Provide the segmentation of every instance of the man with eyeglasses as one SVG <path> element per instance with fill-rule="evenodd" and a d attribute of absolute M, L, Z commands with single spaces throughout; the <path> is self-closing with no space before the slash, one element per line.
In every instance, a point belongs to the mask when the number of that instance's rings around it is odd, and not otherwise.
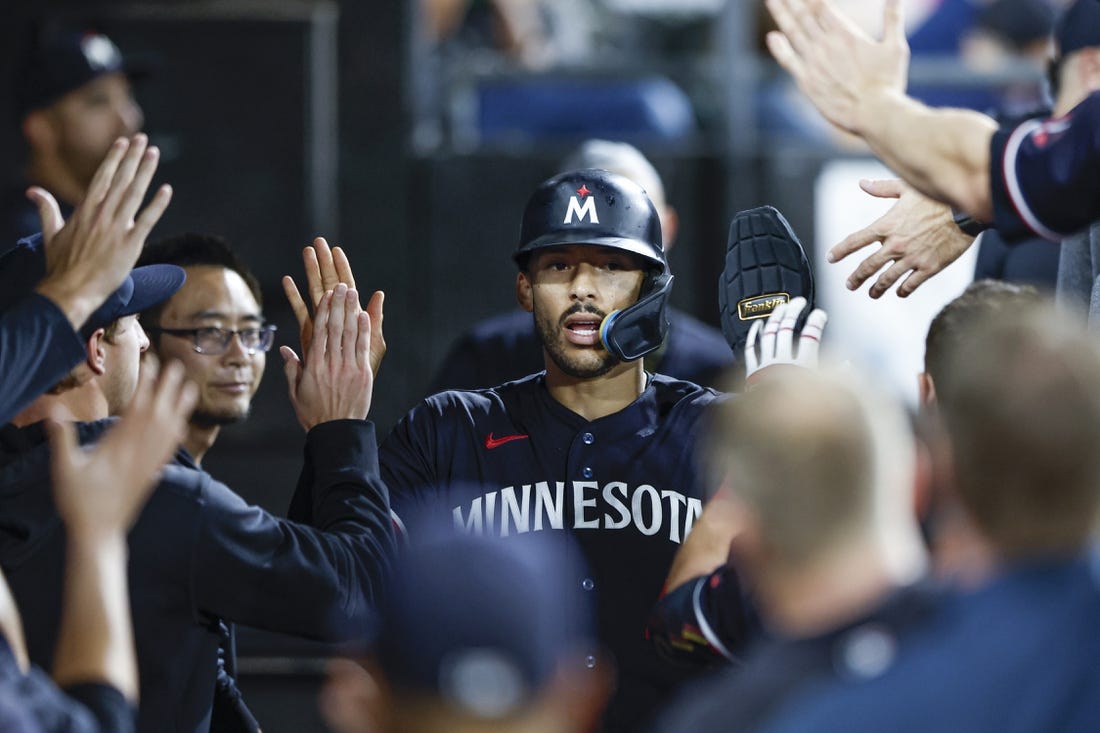
<path fill-rule="evenodd" d="M 199 401 L 191 418 L 184 446 L 197 467 L 217 439 L 221 427 L 247 419 L 253 398 L 264 372 L 266 356 L 274 341 L 275 326 L 265 323 L 262 311 L 262 294 L 256 278 L 223 238 L 205 234 L 187 233 L 158 241 L 147 246 L 139 261 L 141 265 L 173 264 L 183 268 L 187 275 L 184 285 L 172 298 L 142 313 L 142 324 L 150 338 L 152 351 L 163 360 L 176 359 L 184 364 L 188 377 L 199 386 Z"/>

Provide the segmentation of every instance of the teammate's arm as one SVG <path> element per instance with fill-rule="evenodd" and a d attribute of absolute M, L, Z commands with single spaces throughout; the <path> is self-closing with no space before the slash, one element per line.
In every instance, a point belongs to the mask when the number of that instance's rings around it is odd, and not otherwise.
<path fill-rule="evenodd" d="M 981 221 L 993 221 L 993 205 L 990 190 L 990 142 L 998 127 L 993 119 L 975 112 L 955 109 L 932 109 L 905 95 L 909 56 L 899 0 L 887 0 L 883 39 L 876 42 L 836 10 L 829 0 L 766 0 L 779 29 L 767 36 L 769 50 L 823 115 L 838 126 L 863 138 L 875 154 L 891 169 L 919 191 L 962 210 Z"/>
<path fill-rule="evenodd" d="M 89 453 L 77 445 L 74 425 L 50 424 L 52 478 L 56 505 L 67 532 L 67 555 L 62 612 L 52 675 L 60 686 L 103 684 L 116 688 L 132 704 L 137 702 L 138 688 L 127 585 L 127 533 L 154 486 L 156 474 L 181 442 L 198 392 L 185 378 L 183 367 L 176 363 L 166 365 L 157 379 L 154 367 L 145 364 L 134 399 L 120 420 Z"/>
<path fill-rule="evenodd" d="M 958 259 L 975 241 L 975 237 L 965 233 L 956 225 L 951 207 L 923 195 L 899 180 L 864 180 L 859 183 L 864 192 L 880 198 L 894 198 L 896 202 L 889 211 L 866 227 L 849 235 L 828 252 L 828 262 L 837 262 L 871 244 L 882 243 L 880 247 L 867 256 L 849 276 L 845 286 L 854 291 L 878 272 L 882 273 L 868 291 L 871 298 L 878 298 L 903 277 L 897 291 L 898 297 L 906 297 L 924 282 Z"/>

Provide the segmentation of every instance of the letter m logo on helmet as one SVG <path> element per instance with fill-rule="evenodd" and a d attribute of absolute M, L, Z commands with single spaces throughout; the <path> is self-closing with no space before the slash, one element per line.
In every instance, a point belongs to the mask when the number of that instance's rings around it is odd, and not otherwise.
<path fill-rule="evenodd" d="M 588 195 L 592 193 L 583 185 L 577 190 L 577 194 L 570 197 L 566 214 L 563 223 L 568 224 L 573 223 L 575 217 L 578 222 L 584 221 L 587 216 L 591 224 L 600 224 L 596 207 L 596 197 Z"/>

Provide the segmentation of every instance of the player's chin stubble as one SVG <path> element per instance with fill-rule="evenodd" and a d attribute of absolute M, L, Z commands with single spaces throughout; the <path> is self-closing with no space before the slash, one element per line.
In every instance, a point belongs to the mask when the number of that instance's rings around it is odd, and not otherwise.
<path fill-rule="evenodd" d="M 535 314 L 536 329 L 545 351 L 558 369 L 568 376 L 578 379 L 589 379 L 605 375 L 620 362 L 600 345 L 586 348 L 574 346 L 566 342 L 563 335 L 564 327 L 560 321 L 554 322 Z M 568 350 L 575 349 L 576 356 Z"/>

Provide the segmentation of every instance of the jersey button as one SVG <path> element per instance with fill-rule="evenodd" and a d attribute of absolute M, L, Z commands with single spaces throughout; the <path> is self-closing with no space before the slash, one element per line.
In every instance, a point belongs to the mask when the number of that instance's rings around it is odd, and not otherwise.
<path fill-rule="evenodd" d="M 590 578 L 584 578 L 581 583 L 582 588 L 586 591 L 589 591 L 593 590 L 595 586 L 594 581 Z"/>
<path fill-rule="evenodd" d="M 585 466 L 587 467 L 583 467 L 581 473 L 584 478 L 591 478 L 594 473 L 593 468 Z"/>
<path fill-rule="evenodd" d="M 589 432 L 585 432 L 582 436 L 582 440 L 584 444 L 588 445 L 592 445 L 595 441 L 595 436 Z"/>
<path fill-rule="evenodd" d="M 585 666 L 590 669 L 595 668 L 597 661 L 595 655 L 587 655 L 585 658 Z"/>

